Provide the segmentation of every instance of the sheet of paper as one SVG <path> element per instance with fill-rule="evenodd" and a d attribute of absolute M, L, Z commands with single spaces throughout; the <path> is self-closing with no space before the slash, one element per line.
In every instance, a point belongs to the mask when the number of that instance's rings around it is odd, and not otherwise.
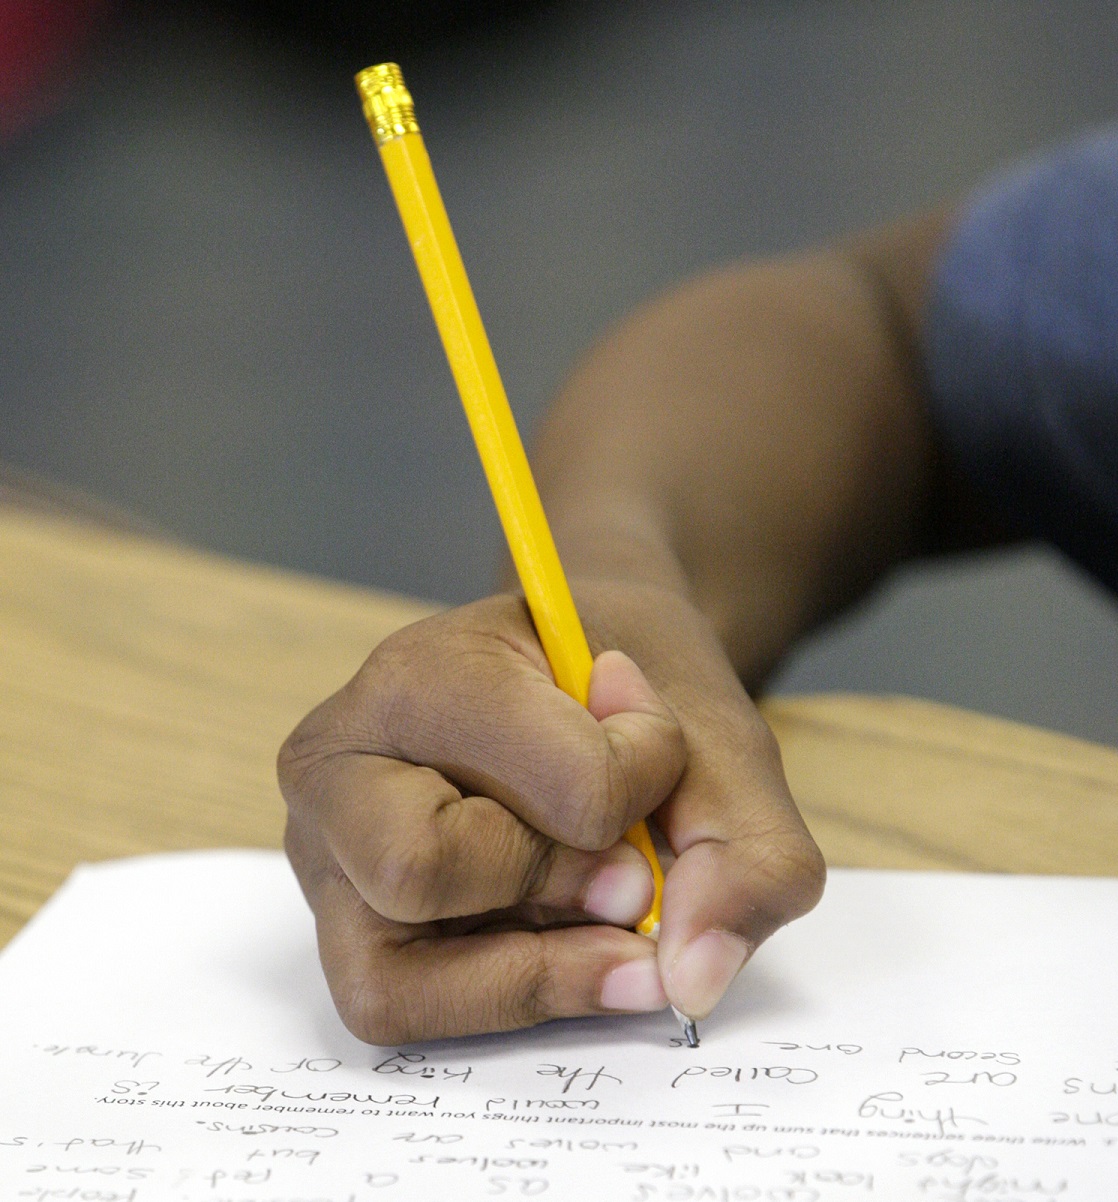
<path fill-rule="evenodd" d="M 523 1033 L 399 1048 L 370 1048 L 348 1035 L 336 1017 L 317 964 L 312 923 L 284 860 L 265 852 L 217 852 L 151 857 L 82 868 L 0 958 L 0 1197 L 39 1202 L 358 1202 L 540 1198 L 644 1202 L 977 1202 L 1115 1202 L 1118 1185 L 1118 881 L 834 871 L 821 907 L 765 945 L 702 1032 L 700 1049 L 685 1047 L 670 1015 L 557 1023 Z"/>

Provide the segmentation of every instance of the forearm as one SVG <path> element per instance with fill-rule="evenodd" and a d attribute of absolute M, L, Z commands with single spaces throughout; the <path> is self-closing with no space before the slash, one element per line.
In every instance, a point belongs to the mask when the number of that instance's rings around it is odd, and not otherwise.
<path fill-rule="evenodd" d="M 381 1043 L 519 1026 L 555 1017 L 674 1006 L 697 1019 L 709 1013 L 761 941 L 816 904 L 824 884 L 824 862 L 793 803 L 775 740 L 746 694 L 798 633 L 920 543 L 936 472 L 909 347 L 911 293 L 877 243 L 708 277 L 637 313 L 591 355 L 561 396 L 539 443 L 537 475 L 595 658 L 585 709 L 554 687 L 525 606 L 508 594 L 439 614 L 381 642 L 354 680 L 304 721 L 280 753 L 280 776 L 290 809 L 287 849 L 317 918 L 321 955 L 341 1011 L 356 1034 Z M 649 909 L 653 888 L 648 863 L 620 837 L 638 819 L 652 820 L 673 852 L 664 883 L 657 944 L 627 931 Z"/>
<path fill-rule="evenodd" d="M 685 592 L 706 613 L 746 683 L 756 685 L 794 638 L 858 594 L 892 564 L 931 545 L 945 516 L 940 465 L 924 412 L 915 346 L 928 267 L 945 223 L 938 216 L 813 255 L 725 271 L 702 278 L 637 312 L 591 354 L 560 395 L 538 445 L 535 467 L 562 554 L 572 576 L 621 577 Z"/>

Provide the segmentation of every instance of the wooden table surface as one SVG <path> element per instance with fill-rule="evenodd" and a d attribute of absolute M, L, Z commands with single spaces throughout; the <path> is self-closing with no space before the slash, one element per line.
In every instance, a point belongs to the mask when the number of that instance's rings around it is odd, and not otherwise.
<path fill-rule="evenodd" d="M 80 861 L 164 850 L 224 846 L 280 846 L 284 814 L 274 775 L 274 753 L 302 714 L 345 681 L 380 637 L 432 609 L 415 601 L 232 560 L 98 524 L 0 505 L 0 946 L 10 938 Z M 901 698 L 825 695 L 769 700 L 763 708 L 779 739 L 793 791 L 830 864 L 1075 874 L 1118 874 L 1118 750 L 938 705 Z"/>

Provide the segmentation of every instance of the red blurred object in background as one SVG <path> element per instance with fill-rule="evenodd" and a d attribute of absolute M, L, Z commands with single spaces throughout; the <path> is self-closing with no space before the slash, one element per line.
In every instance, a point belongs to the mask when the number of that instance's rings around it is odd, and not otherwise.
<path fill-rule="evenodd" d="M 110 0 L 0 0 L 0 142 L 8 142 L 59 104 L 66 92 L 66 73 L 77 61 L 106 14 L 117 6 Z"/>

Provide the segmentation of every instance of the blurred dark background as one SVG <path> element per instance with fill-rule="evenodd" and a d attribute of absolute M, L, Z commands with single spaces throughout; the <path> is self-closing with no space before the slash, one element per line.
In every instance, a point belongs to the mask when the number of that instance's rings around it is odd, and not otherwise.
<path fill-rule="evenodd" d="M 651 291 L 716 260 L 788 250 L 961 193 L 990 170 L 1118 113 L 1118 11 L 1111 0 L 821 0 L 338 4 L 100 4 L 70 0 L 69 42 L 54 57 L 44 36 L 34 105 L 0 94 L 0 460 L 99 495 L 182 537 L 230 553 L 454 603 L 488 591 L 499 559 L 499 529 L 351 80 L 357 69 L 391 57 L 402 64 L 506 384 L 526 436 L 572 361 L 605 325 Z M 1032 549 L 901 573 L 856 613 L 804 645 L 773 685 L 778 690 L 855 689 L 929 696 L 1118 744 L 1118 607 L 1054 554 Z"/>

